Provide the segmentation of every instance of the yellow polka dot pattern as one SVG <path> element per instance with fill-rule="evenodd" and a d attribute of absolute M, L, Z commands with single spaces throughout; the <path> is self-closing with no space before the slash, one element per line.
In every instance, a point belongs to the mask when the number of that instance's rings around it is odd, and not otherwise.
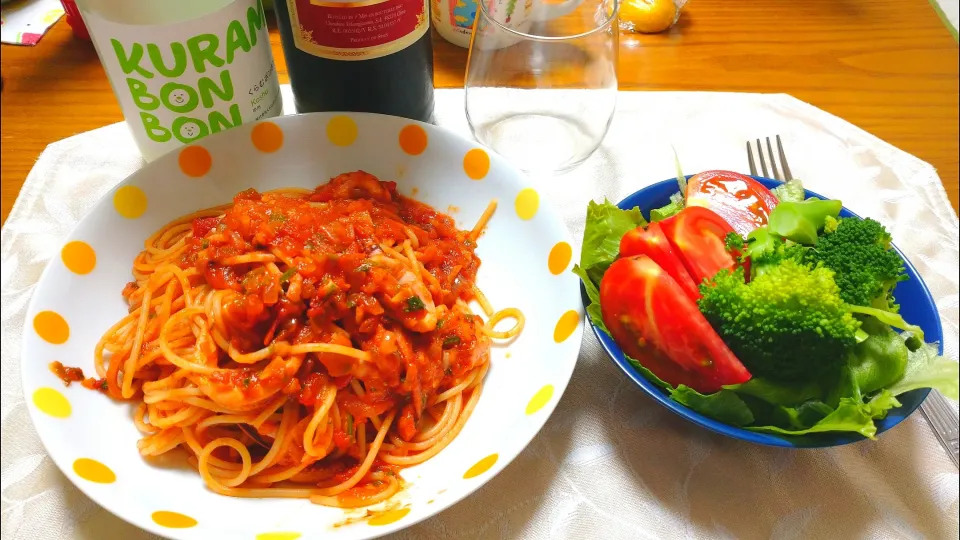
<path fill-rule="evenodd" d="M 169 511 L 156 511 L 150 516 L 156 524 L 166 528 L 173 528 L 177 529 L 194 527 L 198 524 L 197 520 L 189 516 L 177 512 Z"/>
<path fill-rule="evenodd" d="M 466 471 L 463 476 L 464 479 L 470 479 L 478 476 L 488 471 L 497 461 L 499 457 L 498 454 L 492 454 L 485 457 L 477 462 Z"/>
<path fill-rule="evenodd" d="M 579 322 L 580 317 L 577 311 L 571 310 L 564 313 L 557 322 L 554 332 L 554 341 L 560 343 L 569 338 L 575 330 Z"/>
<path fill-rule="evenodd" d="M 301 533 L 295 532 L 269 532 L 256 535 L 255 540 L 296 540 L 302 537 Z"/>
<path fill-rule="evenodd" d="M 395 523 L 410 513 L 411 509 L 408 507 L 391 510 L 375 515 L 368 520 L 368 524 L 372 526 L 383 526 Z"/>
<path fill-rule="evenodd" d="M 64 318 L 59 314 L 53 311 L 41 311 L 34 316 L 33 325 L 35 331 L 43 340 L 55 345 L 59 345 L 67 342 L 70 333 L 68 324 Z"/>
<path fill-rule="evenodd" d="M 46 414 L 55 418 L 68 418 L 72 412 L 72 408 L 70 403 L 62 393 L 52 388 L 45 387 L 35 390 L 32 396 L 32 400 L 37 409 Z"/>
<path fill-rule="evenodd" d="M 549 384 L 543 387 L 532 397 L 527 406 L 525 412 L 526 415 L 530 415 L 534 414 L 543 408 L 551 399 L 554 393 L 554 386 Z"/>
<path fill-rule="evenodd" d="M 73 467 L 74 472 L 80 477 L 91 482 L 103 484 L 108 484 L 116 481 L 116 475 L 110 468 L 96 460 L 85 458 L 81 458 L 74 461 Z"/>
<path fill-rule="evenodd" d="M 144 192 L 139 188 L 135 186 L 128 185 L 119 188 L 114 194 L 113 201 L 114 207 L 121 216 L 128 219 L 136 219 L 143 215 L 147 208 L 147 198 Z"/>
<path fill-rule="evenodd" d="M 572 255 L 572 249 L 569 243 L 561 241 L 554 245 L 549 254 L 548 259 L 548 268 L 551 273 L 555 275 L 559 275 L 565 271 L 571 261 Z"/>
<path fill-rule="evenodd" d="M 66 244 L 61 250 L 61 258 L 64 264 L 71 272 L 81 275 L 89 274 L 96 267 L 96 254 L 94 250 L 88 243 L 81 241 L 73 241 Z"/>
<path fill-rule="evenodd" d="M 327 125 L 326 130 L 328 138 L 332 144 L 343 147 L 352 145 L 355 141 L 358 135 L 358 128 L 354 120 L 347 116 L 336 116 L 331 118 Z"/>
<path fill-rule="evenodd" d="M 535 216 L 539 208 L 539 195 L 533 188 L 525 188 L 519 192 L 515 200 L 515 209 L 519 218 L 523 220 L 530 220 Z"/>

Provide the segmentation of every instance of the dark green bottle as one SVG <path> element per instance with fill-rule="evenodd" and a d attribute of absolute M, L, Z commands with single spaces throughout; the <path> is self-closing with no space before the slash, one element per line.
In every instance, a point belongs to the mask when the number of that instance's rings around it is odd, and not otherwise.
<path fill-rule="evenodd" d="M 335 111 L 371 112 L 399 116 L 422 121 L 430 121 L 434 110 L 433 61 L 427 0 L 273 0 L 295 101 L 298 112 Z"/>

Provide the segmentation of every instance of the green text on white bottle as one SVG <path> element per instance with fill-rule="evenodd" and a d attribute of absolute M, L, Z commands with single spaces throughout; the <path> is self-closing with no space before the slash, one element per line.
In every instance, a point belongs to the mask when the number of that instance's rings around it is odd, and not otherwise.
<path fill-rule="evenodd" d="M 77 0 L 79 7 L 128 124 L 145 159 L 150 161 L 174 149 L 214 133 L 249 122 L 282 114 L 283 106 L 263 8 L 259 0 Z"/>

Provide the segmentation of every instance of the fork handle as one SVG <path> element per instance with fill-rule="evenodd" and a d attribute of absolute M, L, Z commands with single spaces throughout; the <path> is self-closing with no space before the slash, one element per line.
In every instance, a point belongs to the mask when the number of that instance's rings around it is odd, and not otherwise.
<path fill-rule="evenodd" d="M 921 411 L 925 417 L 956 467 L 960 468 L 960 426 L 958 426 L 958 416 L 948 401 L 938 391 L 932 390 L 921 405 Z"/>

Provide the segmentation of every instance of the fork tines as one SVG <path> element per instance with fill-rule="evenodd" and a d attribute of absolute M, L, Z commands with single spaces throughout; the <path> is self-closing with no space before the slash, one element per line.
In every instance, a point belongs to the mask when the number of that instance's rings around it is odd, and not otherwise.
<path fill-rule="evenodd" d="M 793 179 L 785 154 L 779 134 L 775 136 L 778 151 L 778 155 L 774 154 L 770 137 L 766 137 L 766 157 L 760 139 L 756 139 L 756 150 L 760 163 L 762 176 L 768 178 L 772 178 L 779 181 L 785 181 Z M 756 166 L 750 140 L 745 143 L 751 175 L 759 176 Z M 769 159 L 772 172 L 772 176 L 769 174 L 767 166 L 767 159 Z M 778 169 L 777 160 L 779 156 L 780 167 Z M 782 177 L 780 170 L 781 168 L 783 172 Z"/>

